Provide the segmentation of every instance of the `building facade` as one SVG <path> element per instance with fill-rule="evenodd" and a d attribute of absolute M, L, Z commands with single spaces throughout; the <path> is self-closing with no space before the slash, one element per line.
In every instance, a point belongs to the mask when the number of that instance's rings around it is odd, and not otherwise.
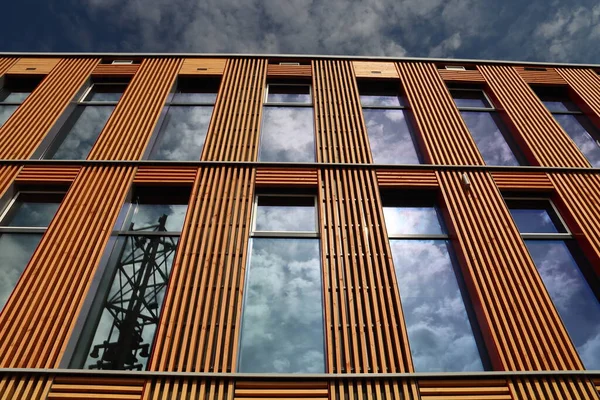
<path fill-rule="evenodd" d="M 600 138 L 600 67 L 479 61 L 270 56 L 5 54 L 0 57 L 0 394 L 3 399 L 259 399 L 263 398 L 382 399 L 600 399 Z"/>

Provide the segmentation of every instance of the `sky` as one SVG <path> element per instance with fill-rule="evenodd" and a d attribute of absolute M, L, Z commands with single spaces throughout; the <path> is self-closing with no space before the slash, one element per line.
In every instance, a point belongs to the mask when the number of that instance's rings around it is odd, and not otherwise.
<path fill-rule="evenodd" d="M 582 63 L 600 63 L 600 4 L 595 0 L 559 1 L 555 0 L 418 0 L 287 0 L 49 0 L 43 1 L 23 0 L 10 4 L 14 7 L 0 28 L 0 51 L 119 52 L 191 52 L 214 53 L 309 54 L 492 59 Z"/>

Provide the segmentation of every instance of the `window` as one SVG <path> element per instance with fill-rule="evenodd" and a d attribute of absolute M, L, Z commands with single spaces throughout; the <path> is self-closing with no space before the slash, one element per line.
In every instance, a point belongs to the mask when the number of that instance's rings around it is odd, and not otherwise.
<path fill-rule="evenodd" d="M 144 370 L 147 364 L 159 319 L 168 282 L 187 208 L 187 194 L 170 187 L 168 195 L 164 194 L 159 198 L 149 190 L 138 190 L 133 201 L 125 204 L 122 209 L 107 249 L 108 261 L 105 267 L 99 271 L 95 280 L 98 286 L 88 311 L 81 314 L 86 316 L 70 368 L 113 370 Z"/>
<path fill-rule="evenodd" d="M 126 88 L 127 83 L 109 82 L 98 82 L 91 85 L 79 99 L 76 106 L 61 128 L 53 142 L 42 157 L 46 159 L 66 159 L 79 160 L 86 159 L 93 146 Z"/>
<path fill-rule="evenodd" d="M 209 80 L 180 78 L 175 93 L 171 95 L 165 107 L 165 115 L 155 140 L 152 144 L 149 158 L 156 160 L 169 160 L 188 161 L 200 159 L 217 95 L 219 85 L 217 81 Z"/>
<path fill-rule="evenodd" d="M 245 297 L 242 319 L 239 372 L 256 373 L 321 373 L 325 370 L 322 283 L 319 243 L 316 226 L 317 217 L 314 196 L 292 196 L 258 195 L 255 202 L 254 225 L 250 245 Z"/>
<path fill-rule="evenodd" d="M 593 167 L 600 167 L 600 134 L 591 122 L 570 98 L 565 88 L 547 87 L 534 87 L 534 90 L 547 109 L 552 113 L 555 119 L 587 158 L 590 163 Z"/>
<path fill-rule="evenodd" d="M 586 368 L 595 370 L 600 369 L 600 296 L 598 279 L 589 262 L 584 258 L 569 231 L 549 199 L 537 199 L 507 198 L 506 201 L 514 221 L 517 226 L 548 292 Z"/>
<path fill-rule="evenodd" d="M 491 102 L 482 89 L 468 88 L 450 88 L 450 92 L 484 160 L 487 165 L 500 165 L 511 166 L 525 164 L 520 154 L 514 141 Z"/>
<path fill-rule="evenodd" d="M 29 95 L 35 88 L 39 82 L 40 79 L 8 77 L 4 77 L 5 83 L 0 89 L 0 127 L 6 122 L 18 107 L 20 105 L 24 102 Z"/>
<path fill-rule="evenodd" d="M 4 306 L 10 295 L 57 210 L 64 195 L 62 192 L 35 192 L 21 191 L 13 198 L 0 217 L 0 270 L 2 274 L 0 281 L 0 310 Z"/>
<path fill-rule="evenodd" d="M 305 84 L 281 84 L 269 83 L 267 88 L 264 108 L 258 159 L 267 162 L 315 162 L 314 119 L 312 105 L 311 85 Z"/>
<path fill-rule="evenodd" d="M 406 196 L 396 193 L 386 193 L 384 197 L 383 209 L 405 318 L 414 366 L 417 372 L 479 371 L 487 367 L 487 359 L 472 311 L 467 305 L 470 304 L 459 270 L 453 258 L 450 243 L 438 208 L 432 198 L 425 196 Z"/>
<path fill-rule="evenodd" d="M 360 99 L 374 162 L 378 164 L 420 164 L 420 159 L 416 147 L 415 134 L 410 119 L 410 111 L 408 111 L 408 104 L 404 96 L 399 93 L 398 83 L 385 83 L 359 84 Z"/>

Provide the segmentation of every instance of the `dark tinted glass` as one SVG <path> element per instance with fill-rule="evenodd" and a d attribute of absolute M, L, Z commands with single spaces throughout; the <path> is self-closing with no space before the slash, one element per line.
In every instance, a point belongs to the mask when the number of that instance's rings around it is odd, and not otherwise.
<path fill-rule="evenodd" d="M 114 102 L 119 101 L 125 90 L 128 84 L 97 84 L 99 83 L 93 85 L 91 89 L 85 97 L 84 101 Z"/>
<path fill-rule="evenodd" d="M 181 204 L 133 204 L 132 214 L 130 221 L 131 225 L 123 227 L 128 230 L 155 231 L 164 231 L 177 232 L 182 230 L 183 225 L 187 209 L 187 205 Z"/>
<path fill-rule="evenodd" d="M 57 211 L 64 194 L 39 194 L 21 193 L 12 205 L 9 210 L 0 223 L 1 226 L 22 227 L 47 227 L 50 223 Z"/>
<path fill-rule="evenodd" d="M 263 111 L 263 119 L 260 143 L 259 157 L 259 161 L 280 162 L 314 162 L 315 158 L 313 109 L 304 107 L 266 107 Z"/>
<path fill-rule="evenodd" d="M 289 197 L 259 196 L 256 212 L 256 224 L 255 231 L 284 231 L 291 232 L 295 231 L 316 232 L 316 221 L 314 199 L 313 197 Z"/>
<path fill-rule="evenodd" d="M 563 87 L 543 87 L 539 86 L 533 88 L 535 92 L 548 110 L 552 112 L 575 111 L 581 111 L 571 100 L 567 90 Z"/>
<path fill-rule="evenodd" d="M 370 145 L 374 162 L 382 164 L 419 164 L 419 159 L 416 149 L 410 124 L 408 120 L 408 111 L 397 109 L 363 109 L 363 113 L 368 133 Z"/>
<path fill-rule="evenodd" d="M 208 103 L 212 104 L 216 101 L 217 93 L 213 93 L 191 92 L 182 91 L 174 94 L 172 102 L 177 103 Z"/>
<path fill-rule="evenodd" d="M 485 96 L 483 90 L 466 90 L 450 89 L 451 94 L 457 107 L 491 108 L 491 105 Z"/>
<path fill-rule="evenodd" d="M 0 127 L 3 125 L 14 112 L 18 107 L 17 105 L 0 105 Z"/>
<path fill-rule="evenodd" d="M 219 80 L 179 77 L 177 84 L 177 89 L 171 101 L 174 103 L 203 103 L 214 104 L 219 88 Z"/>
<path fill-rule="evenodd" d="M 445 232 L 441 224 L 437 208 L 433 206 L 429 207 L 392 207 L 384 206 L 383 208 L 385 221 L 388 233 L 389 235 L 400 234 L 444 234 Z"/>
<path fill-rule="evenodd" d="M 30 92 L 28 91 L 13 91 L 2 89 L 0 91 L 0 102 L 11 103 L 21 103 L 29 96 Z"/>
<path fill-rule="evenodd" d="M 0 310 L 2 309 L 9 297 L 17 282 L 41 239 L 42 234 L 32 234 L 4 233 L 0 235 L 0 272 L 1 276 L 0 283 Z"/>
<path fill-rule="evenodd" d="M 268 90 L 267 103 L 297 103 L 310 104 L 312 100 L 311 98 L 309 85 L 290 85 L 268 84 Z"/>
<path fill-rule="evenodd" d="M 600 147 L 596 141 L 599 136 L 595 128 L 585 116 L 581 115 L 556 114 L 554 117 L 585 156 L 593 167 L 600 167 Z"/>
<path fill-rule="evenodd" d="M 511 214 L 521 234 L 522 233 L 565 233 L 566 230 L 549 205 L 546 207 L 537 203 L 528 204 L 527 202 L 508 202 Z"/>
<path fill-rule="evenodd" d="M 376 93 L 370 94 L 361 92 L 360 97 L 361 105 L 364 106 L 394 107 L 406 106 L 407 104 L 406 100 L 397 93 Z"/>

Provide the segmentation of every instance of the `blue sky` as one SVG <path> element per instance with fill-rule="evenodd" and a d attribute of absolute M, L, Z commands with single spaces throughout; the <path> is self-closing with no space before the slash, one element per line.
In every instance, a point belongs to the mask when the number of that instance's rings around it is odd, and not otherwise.
<path fill-rule="evenodd" d="M 266 53 L 323 54 L 494 59 L 590 63 L 600 63 L 600 3 L 596 0 L 563 1 L 535 0 L 526 1 L 512 0 L 365 0 L 361 1 L 329 0 L 53 0 L 44 1 L 24 0 L 12 4 L 16 5 L 0 27 L 0 51 L 191 52 Z"/>

